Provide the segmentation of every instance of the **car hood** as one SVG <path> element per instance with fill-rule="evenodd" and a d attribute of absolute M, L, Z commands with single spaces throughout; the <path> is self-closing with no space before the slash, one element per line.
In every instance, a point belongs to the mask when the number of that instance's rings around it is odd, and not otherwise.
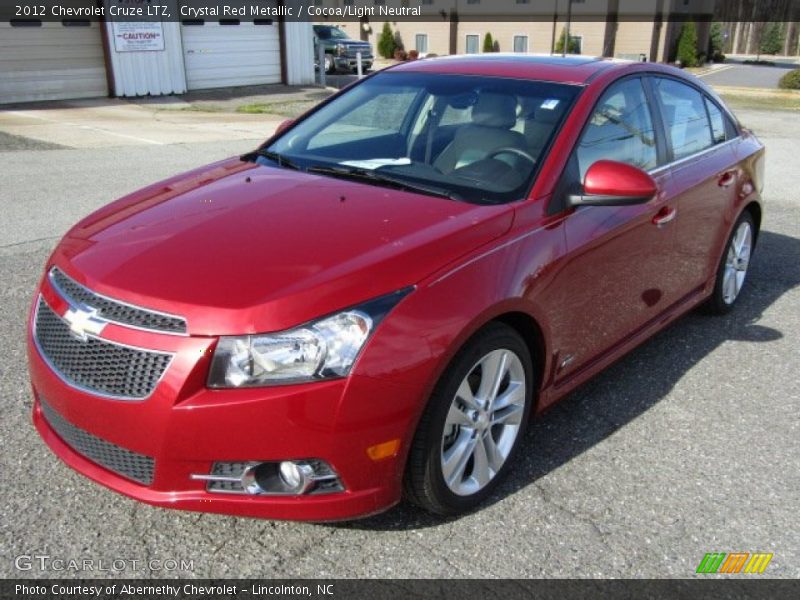
<path fill-rule="evenodd" d="M 200 335 L 239 334 L 282 330 L 416 283 L 474 249 L 507 232 L 514 217 L 511 206 L 479 206 L 364 184 L 253 164 L 231 159 L 149 186 L 90 215 L 70 231 L 55 252 L 53 262 L 79 282 L 100 293 L 124 301 L 186 317 L 190 334 Z"/>
<path fill-rule="evenodd" d="M 371 44 L 368 42 L 356 40 L 331 40 L 336 44 L 341 44 L 350 47 L 358 47 L 371 48 Z"/>

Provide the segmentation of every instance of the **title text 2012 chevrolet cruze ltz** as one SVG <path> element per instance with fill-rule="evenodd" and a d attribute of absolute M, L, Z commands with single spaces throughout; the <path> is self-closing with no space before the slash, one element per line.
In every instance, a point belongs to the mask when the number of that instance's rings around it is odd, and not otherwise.
<path fill-rule="evenodd" d="M 512 465 L 529 420 L 685 312 L 696 307 L 718 314 L 731 311 L 742 289 L 762 218 L 763 146 L 704 84 L 672 67 L 588 58 L 487 55 L 410 62 L 369 76 L 279 130 L 257 150 L 151 185 L 96 211 L 70 230 L 51 255 L 33 301 L 28 329 L 35 426 L 48 446 L 73 469 L 118 492 L 158 506 L 282 519 L 341 520 L 377 513 L 405 498 L 437 514 L 456 514 L 479 506 Z"/>

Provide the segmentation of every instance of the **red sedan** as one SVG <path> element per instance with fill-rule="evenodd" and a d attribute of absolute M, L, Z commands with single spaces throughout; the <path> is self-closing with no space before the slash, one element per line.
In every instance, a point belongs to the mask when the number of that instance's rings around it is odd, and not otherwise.
<path fill-rule="evenodd" d="M 121 493 L 159 506 L 273 518 L 316 520 L 348 519 L 385 510 L 404 498 L 438 514 L 453 514 L 474 508 L 489 495 L 510 467 L 529 420 L 685 312 L 699 306 L 715 314 L 730 311 L 741 293 L 762 218 L 763 146 L 701 81 L 667 66 L 596 59 L 490 55 L 418 61 L 373 74 L 281 129 L 258 150 L 144 188 L 89 215 L 67 234 L 48 261 L 28 322 L 35 427 L 54 452 L 77 471 Z"/>

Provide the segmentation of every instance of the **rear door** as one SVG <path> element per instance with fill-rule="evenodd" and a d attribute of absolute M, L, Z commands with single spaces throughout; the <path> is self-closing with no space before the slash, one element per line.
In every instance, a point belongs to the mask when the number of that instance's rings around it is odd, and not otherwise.
<path fill-rule="evenodd" d="M 729 142 L 739 135 L 735 126 L 715 102 L 698 88 L 673 78 L 653 76 L 652 80 L 654 92 L 664 118 L 670 166 L 669 194 L 677 198 L 677 216 L 676 260 L 670 267 L 670 276 L 676 278 L 676 285 L 687 291 L 698 289 L 715 274 L 722 246 L 730 224 L 725 222 L 726 212 L 736 201 L 743 175 L 737 163 L 733 145 Z"/>

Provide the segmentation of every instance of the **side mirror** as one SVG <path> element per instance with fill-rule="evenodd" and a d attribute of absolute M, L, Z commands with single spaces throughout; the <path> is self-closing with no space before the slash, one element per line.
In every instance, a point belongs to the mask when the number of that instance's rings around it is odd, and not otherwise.
<path fill-rule="evenodd" d="M 585 175 L 583 187 L 583 194 L 568 196 L 568 206 L 619 206 L 643 204 L 652 199 L 657 193 L 657 184 L 649 174 L 642 170 L 629 164 L 607 160 L 600 160 L 591 165 Z"/>
<path fill-rule="evenodd" d="M 295 123 L 295 119 L 287 119 L 280 123 L 272 137 L 276 137 L 281 134 L 288 129 Z"/>

